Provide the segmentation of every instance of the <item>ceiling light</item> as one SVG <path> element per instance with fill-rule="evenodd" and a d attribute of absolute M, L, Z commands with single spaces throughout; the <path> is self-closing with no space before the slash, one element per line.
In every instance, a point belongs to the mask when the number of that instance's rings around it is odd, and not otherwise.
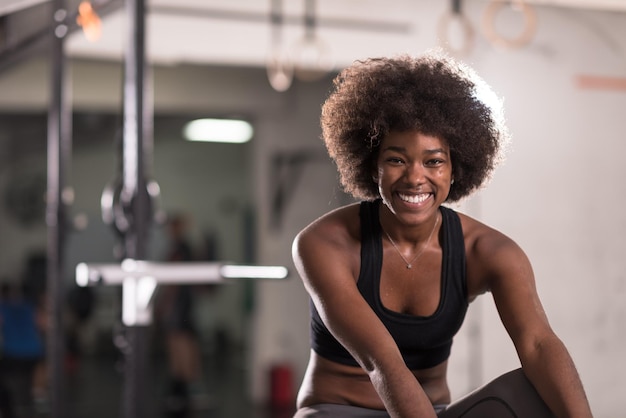
<path fill-rule="evenodd" d="M 184 138 L 190 141 L 211 142 L 234 143 L 244 143 L 249 141 L 253 135 L 253 126 L 248 122 L 243 120 L 227 119 L 198 119 L 187 123 L 183 130 Z"/>

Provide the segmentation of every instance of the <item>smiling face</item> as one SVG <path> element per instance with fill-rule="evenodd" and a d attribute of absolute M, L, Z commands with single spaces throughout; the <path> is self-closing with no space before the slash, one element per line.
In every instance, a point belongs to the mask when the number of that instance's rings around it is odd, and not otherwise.
<path fill-rule="evenodd" d="M 437 137 L 423 134 L 417 131 L 391 132 L 382 140 L 379 150 L 374 178 L 378 185 L 379 191 L 385 205 L 402 223 L 411 224 L 423 222 L 431 216 L 435 214 L 438 208 L 447 199 L 452 179 L 452 165 L 449 148 L 446 141 Z"/>

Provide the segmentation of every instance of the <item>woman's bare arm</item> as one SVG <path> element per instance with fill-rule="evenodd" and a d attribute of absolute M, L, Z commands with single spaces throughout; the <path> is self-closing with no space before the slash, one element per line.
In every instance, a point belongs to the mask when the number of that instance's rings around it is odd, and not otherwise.
<path fill-rule="evenodd" d="M 524 372 L 544 400 L 556 416 L 571 418 L 575 417 L 588 418 L 592 415 L 582 384 L 573 362 L 565 346 L 552 330 L 537 293 L 534 276 L 530 262 L 520 247 L 507 237 L 491 229 L 484 237 L 477 241 L 476 250 L 478 256 L 486 266 L 485 271 L 487 286 L 492 294 L 502 321 L 516 348 Z"/>
<path fill-rule="evenodd" d="M 394 340 L 363 298 L 357 289 L 353 257 L 360 252 L 341 223 L 327 219 L 315 223 L 296 237 L 293 248 L 293 258 L 297 269 L 321 317 L 329 330 L 351 354 L 368 374 L 373 385 L 391 417 L 420 418 L 436 417 L 430 401 L 415 377 L 406 366 Z"/>

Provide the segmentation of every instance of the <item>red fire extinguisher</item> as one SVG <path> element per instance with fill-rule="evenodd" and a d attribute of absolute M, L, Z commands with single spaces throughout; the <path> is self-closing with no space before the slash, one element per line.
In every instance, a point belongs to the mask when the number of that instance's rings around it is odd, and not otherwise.
<path fill-rule="evenodd" d="M 284 363 L 271 366 L 270 375 L 270 406 L 274 409 L 283 409 L 292 408 L 295 402 L 293 387 L 293 373 L 291 365 Z"/>

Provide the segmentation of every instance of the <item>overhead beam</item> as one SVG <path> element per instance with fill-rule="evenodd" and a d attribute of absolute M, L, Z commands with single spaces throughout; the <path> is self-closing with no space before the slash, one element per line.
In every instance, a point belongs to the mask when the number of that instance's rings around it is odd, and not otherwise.
<path fill-rule="evenodd" d="M 4 0 L 0 5 L 0 16 L 4 16 L 23 10 L 27 9 L 41 3 L 46 3 L 51 1 L 49 0 Z"/>
<path fill-rule="evenodd" d="M 49 34 L 52 30 L 53 22 L 48 24 L 31 35 L 0 51 L 0 73 L 23 61 L 32 57 L 38 54 L 46 54 L 51 42 Z M 94 10 L 102 17 L 103 17 L 117 10 L 124 4 L 122 0 L 102 0 L 98 2 L 94 2 Z M 75 21 L 79 11 L 69 11 L 65 23 L 68 31 L 67 36 L 76 31 L 81 29 Z M 38 3 L 49 3 L 49 0 L 32 0 L 20 2 L 12 0 L 15 3 L 34 3 L 30 6 L 34 6 Z M 1 11 L 5 9 L 0 9 L 0 16 L 2 16 Z M 5 18 L 11 18 L 8 14 Z M 20 10 L 24 9 L 16 9 L 14 12 Z"/>
<path fill-rule="evenodd" d="M 150 7 L 149 14 L 172 16 L 194 19 L 202 18 L 209 19 L 227 20 L 243 22 L 264 24 L 270 22 L 272 17 L 270 12 L 262 12 L 230 10 L 222 8 L 195 7 L 174 5 L 173 1 L 171 5 L 157 5 Z M 412 30 L 412 26 L 408 19 L 405 23 L 391 22 L 381 20 L 340 18 L 326 17 L 317 17 L 316 24 L 321 27 L 331 28 L 335 29 L 373 32 L 408 33 Z M 286 14 L 281 17 L 281 23 L 287 25 L 301 26 L 304 18 L 300 15 L 288 15 Z"/>

